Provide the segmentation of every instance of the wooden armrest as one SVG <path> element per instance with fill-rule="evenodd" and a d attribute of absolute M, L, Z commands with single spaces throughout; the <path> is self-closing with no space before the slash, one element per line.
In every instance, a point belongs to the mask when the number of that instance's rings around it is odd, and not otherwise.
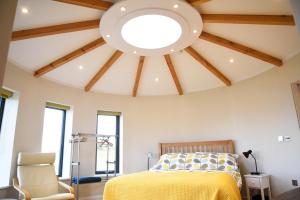
<path fill-rule="evenodd" d="M 73 187 L 68 185 L 67 184 L 60 181 L 58 181 L 59 185 L 65 189 L 69 191 L 69 193 L 74 194 L 75 194 Z"/>
<path fill-rule="evenodd" d="M 14 189 L 16 189 L 19 193 L 23 195 L 25 200 L 31 200 L 31 198 L 29 192 L 24 189 L 23 189 L 20 187 L 17 179 L 13 178 L 13 185 Z"/>

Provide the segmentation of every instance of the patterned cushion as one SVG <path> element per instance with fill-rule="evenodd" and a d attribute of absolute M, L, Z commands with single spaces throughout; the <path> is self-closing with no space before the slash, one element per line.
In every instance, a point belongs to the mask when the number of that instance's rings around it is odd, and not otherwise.
<path fill-rule="evenodd" d="M 169 153 L 161 156 L 160 159 L 156 165 L 151 168 L 151 170 L 184 170 L 185 168 L 185 166 L 186 154 L 182 153 Z"/>
<path fill-rule="evenodd" d="M 171 153 L 165 154 L 161 156 L 159 162 L 154 166 L 153 166 L 151 170 L 202 170 L 209 171 L 213 170 L 224 171 L 237 171 L 238 169 L 237 159 L 238 155 L 226 153 L 213 153 L 199 152 L 194 153 Z"/>
<path fill-rule="evenodd" d="M 200 169 L 203 170 L 216 170 L 218 166 L 217 167 L 218 158 L 218 154 L 214 153 L 206 153 L 208 154 L 203 154 L 201 157 L 201 165 Z"/>
<path fill-rule="evenodd" d="M 186 160 L 186 169 L 189 170 L 207 170 L 232 171 L 237 171 L 238 169 L 237 159 L 237 155 L 225 153 L 213 153 L 198 152 L 194 153 L 189 153 L 186 158 L 191 158 Z"/>
<path fill-rule="evenodd" d="M 170 169 L 173 170 L 184 170 L 185 168 L 185 166 L 186 154 L 178 154 L 177 156 L 170 159 Z"/>
<path fill-rule="evenodd" d="M 234 171 L 238 170 L 237 157 L 234 155 L 233 154 L 219 153 L 218 156 L 218 170 L 225 171 Z"/>
<path fill-rule="evenodd" d="M 188 153 L 186 157 L 185 169 L 188 170 L 200 170 L 201 164 L 201 159 L 202 153 L 198 152 L 200 153 Z"/>

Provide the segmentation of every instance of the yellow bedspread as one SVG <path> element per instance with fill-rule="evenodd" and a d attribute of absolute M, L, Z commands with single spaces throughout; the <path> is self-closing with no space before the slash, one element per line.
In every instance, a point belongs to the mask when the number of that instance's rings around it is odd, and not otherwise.
<path fill-rule="evenodd" d="M 172 172 L 143 172 L 117 177 L 112 179 L 106 183 L 104 193 L 104 200 L 241 200 L 239 189 L 236 182 L 232 176 L 226 173 L 214 172 L 198 172 L 174 171 Z"/>

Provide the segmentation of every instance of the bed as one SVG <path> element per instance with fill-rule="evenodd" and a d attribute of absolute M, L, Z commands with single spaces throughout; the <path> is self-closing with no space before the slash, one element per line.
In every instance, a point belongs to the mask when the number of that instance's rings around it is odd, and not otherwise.
<path fill-rule="evenodd" d="M 224 200 L 241 200 L 239 187 L 241 186 L 241 179 L 237 163 L 234 163 L 237 158 L 234 151 L 234 144 L 232 140 L 223 140 L 221 141 L 191 142 L 177 143 L 161 143 L 159 146 L 160 159 L 157 164 L 152 167 L 150 171 L 141 172 L 122 176 L 111 179 L 106 183 L 104 191 L 104 200 Z"/>

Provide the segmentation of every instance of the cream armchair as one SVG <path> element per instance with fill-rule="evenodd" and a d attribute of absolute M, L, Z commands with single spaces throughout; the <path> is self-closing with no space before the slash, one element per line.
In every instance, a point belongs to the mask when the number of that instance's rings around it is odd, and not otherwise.
<path fill-rule="evenodd" d="M 57 177 L 55 173 L 55 168 L 53 164 L 55 160 L 55 153 L 19 153 L 18 160 L 17 170 L 17 174 L 18 180 L 16 179 L 13 180 L 13 185 L 15 189 L 19 192 L 23 199 L 28 200 L 75 200 L 74 190 L 72 187 L 62 182 L 58 181 Z"/>

